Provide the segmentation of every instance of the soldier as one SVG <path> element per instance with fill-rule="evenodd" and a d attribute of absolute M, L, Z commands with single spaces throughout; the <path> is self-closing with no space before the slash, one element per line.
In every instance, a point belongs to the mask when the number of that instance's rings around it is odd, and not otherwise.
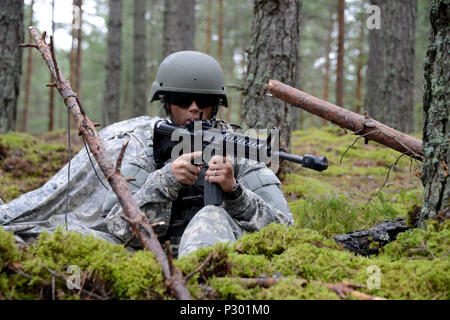
<path fill-rule="evenodd" d="M 161 243 L 170 240 L 174 256 L 185 256 L 202 247 L 211 246 L 218 242 L 233 242 L 247 232 L 254 232 L 273 222 L 287 225 L 293 223 L 293 217 L 280 187 L 280 182 L 273 172 L 263 163 L 248 160 L 238 164 L 228 158 L 217 155 L 211 158 L 206 169 L 192 164 L 192 159 L 203 156 L 200 151 L 182 155 L 173 161 L 169 160 L 162 168 L 155 168 L 152 151 L 148 151 L 149 159 L 153 163 L 152 170 L 146 170 L 134 167 L 136 177 L 144 183 L 134 193 L 136 200 L 150 223 L 164 222 L 154 227 Z M 209 55 L 193 51 L 180 51 L 172 54 L 165 58 L 159 68 L 150 93 L 150 102 L 160 100 L 162 110 L 170 121 L 178 125 L 184 125 L 192 119 L 199 120 L 202 113 L 203 120 L 215 118 L 221 106 L 228 107 L 222 69 L 217 61 Z M 123 241 L 129 241 L 132 237 L 129 225 L 121 217 L 124 212 L 112 193 L 103 204 L 103 211 L 106 216 L 106 224 L 110 233 Z M 203 184 L 204 180 L 219 184 L 226 197 L 222 206 L 203 205 Z M 231 125 L 219 119 L 215 124 L 222 129 L 231 130 Z M 140 245 L 135 241 L 130 242 L 134 246 Z M 122 168 L 126 171 L 131 169 Z"/>

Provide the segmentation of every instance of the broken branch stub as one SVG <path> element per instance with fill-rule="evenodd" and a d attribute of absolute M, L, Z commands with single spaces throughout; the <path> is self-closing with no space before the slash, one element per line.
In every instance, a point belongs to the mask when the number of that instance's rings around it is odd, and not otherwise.
<path fill-rule="evenodd" d="M 421 140 L 403 133 L 385 125 L 375 120 L 356 113 L 310 95 L 276 80 L 269 80 L 267 87 L 273 96 L 285 101 L 294 106 L 300 108 L 331 122 L 343 128 L 354 131 L 356 135 L 362 135 L 366 138 L 377 142 L 420 161 L 423 161 L 423 152 Z"/>

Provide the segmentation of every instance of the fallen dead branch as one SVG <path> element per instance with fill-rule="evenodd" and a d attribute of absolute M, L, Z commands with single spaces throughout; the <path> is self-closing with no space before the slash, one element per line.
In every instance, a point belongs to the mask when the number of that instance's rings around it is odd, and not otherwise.
<path fill-rule="evenodd" d="M 123 146 L 120 155 L 115 164 L 113 160 L 105 150 L 102 139 L 99 137 L 94 124 L 87 118 L 80 101 L 76 93 L 72 91 L 70 84 L 64 77 L 56 62 L 53 46 L 53 38 L 50 36 L 50 46 L 45 42 L 46 32 L 40 35 L 35 27 L 29 26 L 29 31 L 34 44 L 21 44 L 20 47 L 33 47 L 37 49 L 46 63 L 52 75 L 56 82 L 50 84 L 58 90 L 75 121 L 81 134 L 88 144 L 89 148 L 110 185 L 117 196 L 133 232 L 136 237 L 139 241 L 142 247 L 154 253 L 157 261 L 160 263 L 165 283 L 170 293 L 178 299 L 189 300 L 192 298 L 181 275 L 181 271 L 171 272 L 168 259 L 155 234 L 149 223 L 145 221 L 139 208 L 120 171 L 121 164 L 127 143 Z"/>
<path fill-rule="evenodd" d="M 404 219 L 399 218 L 392 221 L 385 221 L 368 229 L 362 230 L 357 230 L 349 233 L 333 236 L 333 240 L 338 244 L 342 244 L 344 249 L 357 254 L 365 256 L 378 253 L 380 248 L 392 241 L 395 240 L 398 234 L 409 229 L 408 225 Z"/>
<path fill-rule="evenodd" d="M 360 135 L 367 139 L 375 141 L 410 157 L 422 161 L 424 157 L 421 140 L 405 134 L 387 126 L 367 116 L 360 115 L 323 100 L 317 98 L 276 80 L 269 80 L 267 87 L 273 96 L 283 100 L 294 106 L 305 110 L 311 113 L 321 117 L 343 128 L 353 131 L 355 135 Z"/>

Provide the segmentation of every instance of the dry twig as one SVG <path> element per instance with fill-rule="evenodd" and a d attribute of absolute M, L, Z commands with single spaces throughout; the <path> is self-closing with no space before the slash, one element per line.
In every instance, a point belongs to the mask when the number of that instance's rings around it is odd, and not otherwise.
<path fill-rule="evenodd" d="M 204 269 L 211 259 L 213 257 L 214 253 L 215 252 L 211 252 L 203 262 L 193 271 L 184 277 L 184 281 L 186 282 L 193 276 L 197 273 Z"/>
<path fill-rule="evenodd" d="M 117 196 L 125 214 L 129 219 L 133 233 L 135 234 L 142 247 L 154 253 L 157 261 L 161 265 L 165 282 L 170 292 L 178 299 L 192 299 L 191 295 L 178 271 L 174 274 L 170 271 L 169 262 L 153 230 L 149 224 L 141 215 L 140 209 L 127 185 L 125 179 L 117 169 L 120 169 L 120 155 L 115 167 L 113 160 L 105 150 L 102 139 L 100 139 L 94 125 L 86 116 L 81 105 L 80 101 L 72 90 L 70 84 L 64 77 L 56 62 L 53 46 L 53 40 L 51 37 L 51 48 L 45 43 L 45 32 L 40 36 L 36 28 L 31 26 L 28 29 L 35 45 L 29 44 L 21 45 L 21 47 L 26 47 L 31 46 L 37 49 L 46 63 L 54 79 L 56 79 L 56 86 L 59 93 L 63 98 L 65 103 L 75 120 L 80 131 L 87 142 L 89 148 L 101 169 Z"/>
<path fill-rule="evenodd" d="M 376 195 L 378 195 L 385 186 L 389 179 L 390 173 L 393 167 L 397 165 L 398 161 L 405 155 L 407 154 L 405 153 L 403 153 L 397 158 L 394 164 L 389 166 L 389 168 L 386 179 L 382 186 L 381 187 L 377 192 Z"/>

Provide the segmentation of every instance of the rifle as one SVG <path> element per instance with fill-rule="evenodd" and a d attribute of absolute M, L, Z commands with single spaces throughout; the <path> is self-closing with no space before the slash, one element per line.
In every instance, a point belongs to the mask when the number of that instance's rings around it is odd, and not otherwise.
<path fill-rule="evenodd" d="M 244 158 L 264 162 L 276 162 L 280 159 L 300 164 L 304 167 L 318 171 L 322 171 L 328 169 L 328 163 L 326 157 L 319 157 L 308 154 L 301 156 L 290 154 L 283 152 L 279 149 L 279 139 L 273 139 L 274 145 L 272 147 L 272 134 L 279 136 L 279 128 L 273 128 L 266 139 L 262 139 L 249 136 L 239 132 L 219 129 L 215 127 L 215 119 L 211 120 L 201 120 L 194 121 L 192 118 L 189 123 L 183 126 L 173 124 L 166 120 L 160 120 L 155 123 L 153 140 L 154 150 L 154 158 L 157 169 L 162 168 L 166 162 L 170 159 L 174 160 L 184 153 L 188 153 L 202 150 L 204 155 L 202 159 L 204 164 L 198 162 L 198 159 L 194 160 L 194 164 L 199 164 L 207 168 L 206 164 L 213 155 L 220 154 L 223 156 L 229 156 L 240 159 Z M 223 201 L 223 193 L 220 187 L 217 183 L 210 183 L 205 180 L 204 185 L 204 205 L 221 205 Z"/>

